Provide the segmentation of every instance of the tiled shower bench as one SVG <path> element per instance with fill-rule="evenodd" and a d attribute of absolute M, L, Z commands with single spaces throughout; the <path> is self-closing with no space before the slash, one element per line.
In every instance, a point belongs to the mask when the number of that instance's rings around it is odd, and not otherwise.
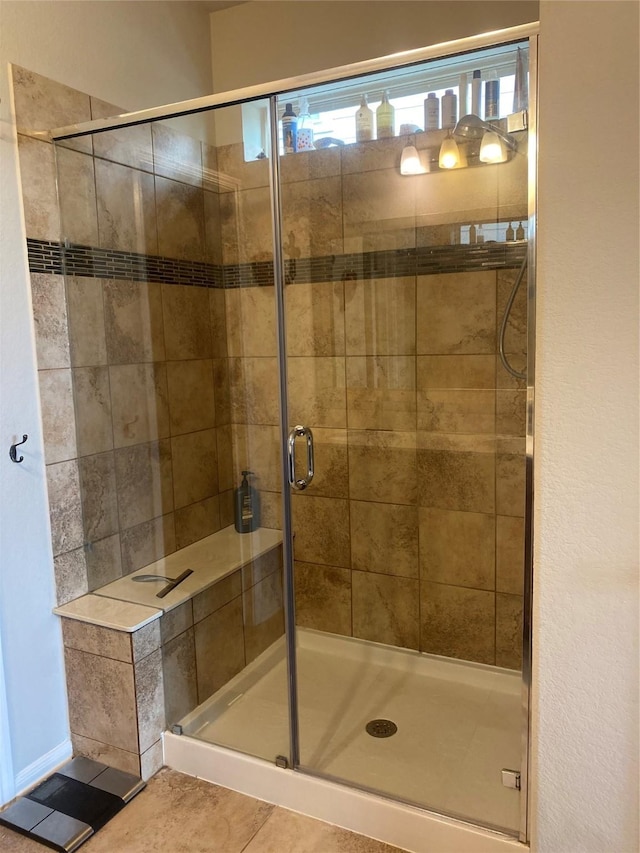
<path fill-rule="evenodd" d="M 284 629 L 282 594 L 282 532 L 264 528 L 249 534 L 239 534 L 231 526 L 54 610 L 62 618 L 70 723 L 74 753 L 84 755 L 147 779 L 162 766 L 162 732 L 203 702 L 281 635 Z M 149 573 L 174 579 L 189 568 L 193 572 L 161 599 L 156 596 L 166 582 L 134 582 L 133 577 Z"/>

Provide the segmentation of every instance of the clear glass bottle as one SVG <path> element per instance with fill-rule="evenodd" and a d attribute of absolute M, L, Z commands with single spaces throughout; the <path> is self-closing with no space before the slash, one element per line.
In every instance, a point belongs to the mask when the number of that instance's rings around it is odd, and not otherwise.
<path fill-rule="evenodd" d="M 374 127 L 373 111 L 369 108 L 367 100 L 367 95 L 363 93 L 360 107 L 356 113 L 356 142 L 369 141 L 373 139 L 373 125 Z"/>
<path fill-rule="evenodd" d="M 376 111 L 376 139 L 394 137 L 394 126 L 395 110 L 389 101 L 389 93 L 386 89 L 383 94 L 382 101 Z"/>

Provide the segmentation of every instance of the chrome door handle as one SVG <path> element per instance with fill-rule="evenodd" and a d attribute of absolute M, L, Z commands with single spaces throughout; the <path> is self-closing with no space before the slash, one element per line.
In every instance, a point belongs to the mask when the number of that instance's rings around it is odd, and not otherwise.
<path fill-rule="evenodd" d="M 310 428 L 302 425 L 297 425 L 290 431 L 288 439 L 288 474 L 289 484 L 294 488 L 301 491 L 305 489 L 311 484 L 314 474 L 314 450 L 313 435 Z M 306 437 L 307 449 L 307 473 L 305 478 L 297 479 L 295 471 L 295 446 L 297 437 Z"/>

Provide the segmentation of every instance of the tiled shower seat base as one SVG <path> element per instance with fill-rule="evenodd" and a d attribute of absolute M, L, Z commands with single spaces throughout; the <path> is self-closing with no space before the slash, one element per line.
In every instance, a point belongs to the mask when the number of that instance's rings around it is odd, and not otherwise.
<path fill-rule="evenodd" d="M 311 770 L 438 811 L 515 832 L 519 825 L 519 792 L 502 786 L 500 770 L 520 768 L 520 673 L 456 661 L 304 629 L 298 631 L 298 668 L 301 765 Z M 277 755 L 288 755 L 287 675 L 283 641 L 279 641 L 205 703 L 182 720 L 183 734 L 273 761 Z M 378 718 L 391 719 L 399 728 L 391 738 L 374 738 L 365 732 L 366 722 Z"/>

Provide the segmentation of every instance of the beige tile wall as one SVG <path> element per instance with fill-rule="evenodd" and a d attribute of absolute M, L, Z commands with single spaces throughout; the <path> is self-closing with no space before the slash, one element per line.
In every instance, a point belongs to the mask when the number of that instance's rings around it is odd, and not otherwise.
<path fill-rule="evenodd" d="M 498 283 L 512 283 L 514 273 L 486 272 L 344 283 L 344 328 L 335 333 L 334 346 L 344 354 L 344 373 L 335 369 L 330 389 L 322 381 L 322 361 L 312 350 L 288 361 L 306 361 L 307 382 L 289 386 L 291 406 L 305 412 L 316 435 L 318 476 L 308 491 L 293 496 L 299 624 L 439 654 L 518 668 L 519 664 L 523 564 L 524 466 L 524 393 L 505 377 L 496 357 L 496 318 L 501 309 Z M 321 318 L 336 301 L 335 284 L 313 285 L 313 309 Z M 508 343 L 513 353 L 523 353 L 525 326 L 510 329 Z M 309 285 L 289 285 L 293 306 L 293 318 Z M 524 309 L 522 293 L 514 311 L 514 325 Z M 328 416 L 334 424 L 330 433 L 323 428 Z M 502 387 L 510 396 L 501 408 Z"/>
<path fill-rule="evenodd" d="M 282 577 L 282 548 L 277 548 L 248 564 L 161 618 L 166 720 L 169 727 L 207 699 L 284 633 Z"/>
<path fill-rule="evenodd" d="M 131 634 L 63 618 L 62 625 L 66 668 L 70 726 L 74 751 L 147 779 L 162 766 L 162 746 L 161 735 L 165 728 L 164 685 L 160 622 L 154 622 Z"/>
<path fill-rule="evenodd" d="M 207 288 L 70 276 L 65 283 L 61 276 L 33 274 L 32 287 L 58 598 L 60 604 L 209 534 L 229 523 L 229 492 L 230 408 L 228 403 L 224 295 Z M 13 71 L 27 237 L 56 241 L 62 237 L 81 244 L 188 260 L 220 260 L 218 193 L 208 176 L 216 173 L 216 149 L 182 135 L 170 127 L 139 127 L 115 131 L 55 149 L 37 132 L 63 124 L 113 114 L 120 109 L 17 67 Z M 58 171 L 60 210 L 56 195 L 56 159 Z M 212 221 L 207 230 L 204 211 Z"/>
<path fill-rule="evenodd" d="M 288 286 L 286 294 L 290 421 L 310 424 L 316 436 L 316 479 L 307 492 L 293 494 L 298 624 L 434 653 L 516 668 L 520 666 L 524 532 L 524 385 L 506 374 L 497 357 L 497 330 L 517 271 L 508 270 Z M 394 140 L 331 151 L 333 170 L 326 175 L 326 195 L 341 158 L 344 251 L 355 251 L 457 243 L 459 224 L 526 215 L 526 157 L 505 166 L 403 180 L 396 170 L 404 141 Z M 522 287 L 507 324 L 506 348 L 513 365 L 522 370 L 526 353 L 526 297 Z M 282 159 L 282 174 L 288 194 L 306 198 L 294 185 L 307 179 L 312 153 Z M 295 214 L 284 248 L 289 257 L 295 257 L 314 221 L 294 205 Z M 260 313 L 273 307 L 252 305 L 251 323 L 260 328 Z"/>

